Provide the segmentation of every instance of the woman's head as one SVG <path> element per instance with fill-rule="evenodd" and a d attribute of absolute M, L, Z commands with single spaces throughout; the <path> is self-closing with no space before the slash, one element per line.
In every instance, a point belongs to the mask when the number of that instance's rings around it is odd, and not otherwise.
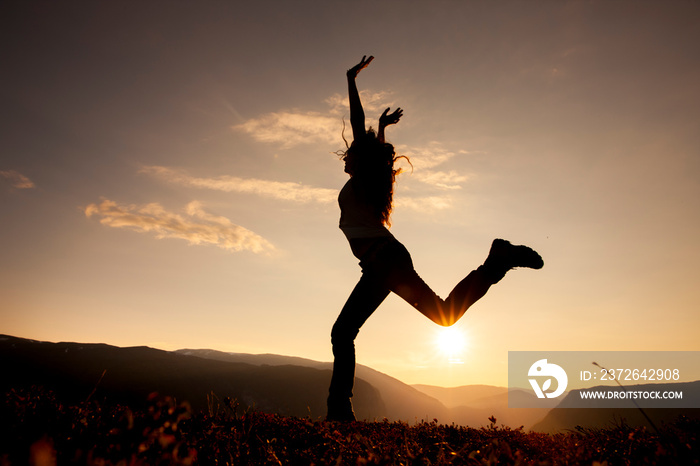
<path fill-rule="evenodd" d="M 393 145 L 379 140 L 374 130 L 370 128 L 363 138 L 354 140 L 348 149 L 340 157 L 345 163 L 345 171 L 353 178 L 355 187 L 359 192 L 372 207 L 379 219 L 388 226 L 390 225 L 389 218 L 392 210 L 394 177 L 402 171 L 394 169 L 394 164 L 398 158 L 408 158 L 404 156 L 397 156 Z"/>
<path fill-rule="evenodd" d="M 341 159 L 345 162 L 345 172 L 351 176 L 361 176 L 374 174 L 378 171 L 383 172 L 393 168 L 393 164 L 396 159 L 396 155 L 393 145 L 379 140 L 374 130 L 370 128 L 362 139 L 354 140 L 348 149 L 341 155 Z"/>

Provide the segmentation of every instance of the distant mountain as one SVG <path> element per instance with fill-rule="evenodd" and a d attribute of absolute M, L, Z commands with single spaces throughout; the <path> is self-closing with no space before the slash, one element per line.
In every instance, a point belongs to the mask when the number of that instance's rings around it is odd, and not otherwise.
<path fill-rule="evenodd" d="M 443 403 L 446 407 L 451 408 L 462 406 L 482 405 L 482 402 L 496 396 L 507 394 L 508 389 L 505 387 L 500 387 L 488 385 L 473 385 L 453 387 L 448 388 L 444 387 L 420 384 L 414 384 L 412 387 L 437 399 Z"/>
<path fill-rule="evenodd" d="M 452 423 L 476 427 L 490 425 L 489 417 L 496 416 L 498 425 L 504 424 L 513 427 L 524 426 L 528 428 L 543 418 L 548 411 L 541 409 L 508 409 L 507 388 L 483 385 L 477 385 L 449 388 L 426 385 L 416 385 L 410 386 L 394 378 L 363 365 L 358 365 L 356 371 L 357 377 L 368 382 L 378 390 L 386 408 L 386 417 L 390 420 L 402 420 L 410 422 L 437 419 L 442 423 L 448 424 Z M 231 362 L 242 362 L 259 365 L 269 365 L 294 364 L 308 367 L 332 369 L 332 363 L 320 362 L 301 358 L 267 354 L 228 353 L 204 349 L 197 350 L 185 349 L 177 353 Z M 535 396 L 523 391 L 520 396 L 531 397 Z"/>
<path fill-rule="evenodd" d="M 102 344 L 56 343 L 42 342 L 0 335 L 0 390 L 38 385 L 51 389 L 68 401 L 84 401 L 96 387 L 94 396 L 111 402 L 144 403 L 150 393 L 155 392 L 176 397 L 180 401 L 188 401 L 194 409 L 207 409 L 207 396 L 213 392 L 220 400 L 227 396 L 240 401 L 242 410 L 251 405 L 263 411 L 316 419 L 325 416 L 327 390 L 331 375 L 331 370 L 289 365 L 265 366 L 212 360 L 144 347 L 121 348 Z M 385 417 L 386 409 L 378 391 L 364 380 L 357 380 L 355 391 L 356 413 L 361 420 Z"/>
<path fill-rule="evenodd" d="M 183 350 L 169 352 L 146 347 L 121 348 L 104 344 L 50 343 L 0 335 L 0 391 L 39 384 L 57 392 L 65 401 L 81 401 L 90 396 L 110 402 L 145 403 L 149 394 L 155 392 L 188 401 L 195 409 L 207 409 L 207 397 L 213 393 L 220 399 L 227 397 L 238 400 L 242 409 L 252 406 L 263 411 L 301 417 L 322 418 L 326 411 L 325 402 L 332 369 L 332 363 L 272 354 L 255 355 L 204 350 Z M 409 422 L 437 419 L 440 423 L 476 426 L 489 425 L 488 417 L 495 416 L 498 423 L 517 428 L 522 425 L 535 431 L 550 432 L 573 429 L 577 426 L 598 427 L 609 425 L 624 417 L 631 425 L 644 425 L 646 421 L 637 409 L 582 409 L 569 407 L 576 399 L 576 391 L 570 392 L 554 410 L 508 408 L 508 393 L 506 388 L 481 385 L 447 388 L 424 385 L 410 386 L 394 378 L 365 366 L 358 365 L 354 402 L 355 410 L 359 419 L 373 420 L 377 419 L 402 420 Z M 647 409 L 648 413 L 656 423 L 674 419 L 680 414 L 698 418 L 700 410 Z M 512 397 L 534 397 L 527 390 L 510 392 Z M 700 382 L 694 382 L 691 387 L 696 397 L 700 390 Z"/>
<path fill-rule="evenodd" d="M 403 420 L 411 423 L 423 420 L 431 420 L 435 418 L 442 422 L 449 422 L 450 410 L 437 400 L 414 388 L 392 377 L 363 365 L 358 364 L 356 368 L 356 377 L 367 382 L 379 391 L 386 412 L 376 418 L 385 417 L 390 420 Z M 179 354 L 189 355 L 221 361 L 252 364 L 260 366 L 275 366 L 288 364 L 325 370 L 332 371 L 332 362 L 321 362 L 295 357 L 265 354 L 228 353 L 205 349 L 183 349 L 175 352 Z M 354 398 L 353 402 L 356 407 L 360 401 Z"/>
<path fill-rule="evenodd" d="M 487 425 L 491 422 L 487 419 L 492 416 L 497 419 L 497 425 L 505 425 L 515 428 L 522 426 L 528 429 L 537 422 L 543 419 L 547 413 L 549 409 L 535 408 L 520 409 L 508 407 L 509 388 L 486 385 L 471 385 L 448 388 L 428 385 L 413 385 L 413 387 L 437 399 L 450 408 L 448 421 L 463 425 L 478 426 Z M 510 395 L 525 398 L 534 398 L 534 395 L 523 390 L 511 390 Z"/>
<path fill-rule="evenodd" d="M 273 354 L 269 353 L 261 354 L 237 353 L 233 352 L 225 352 L 209 349 L 180 349 L 173 352 L 179 354 L 229 362 L 240 362 L 259 366 L 264 365 L 276 366 L 283 365 L 294 365 L 304 367 L 311 367 L 319 369 L 332 369 L 332 363 L 326 362 L 322 362 L 299 357 Z"/>
<path fill-rule="evenodd" d="M 567 430 L 574 430 L 577 426 L 598 428 L 607 427 L 618 423 L 623 419 L 628 425 L 652 427 L 638 408 L 637 409 L 630 400 L 625 408 L 610 408 L 610 402 L 598 401 L 594 408 L 580 406 L 591 406 L 580 399 L 580 390 L 572 390 L 567 395 L 555 408 L 551 410 L 543 420 L 533 426 L 532 430 L 542 432 L 552 433 Z M 682 408 L 643 408 L 646 415 L 658 426 L 665 422 L 670 422 L 682 415 L 691 418 L 700 419 L 700 409 Z M 636 391 L 644 389 L 666 391 L 683 391 L 684 396 L 694 400 L 700 398 L 700 381 L 686 383 L 633 385 L 626 387 L 627 390 Z M 604 391 L 610 387 L 593 387 Z M 660 406 L 665 405 L 661 401 Z"/>

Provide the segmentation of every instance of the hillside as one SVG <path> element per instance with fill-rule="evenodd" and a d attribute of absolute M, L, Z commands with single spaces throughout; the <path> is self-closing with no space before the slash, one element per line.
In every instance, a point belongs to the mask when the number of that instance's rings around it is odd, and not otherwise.
<path fill-rule="evenodd" d="M 504 387 L 478 385 L 450 388 L 422 385 L 410 386 L 394 378 L 366 366 L 358 364 L 356 372 L 357 377 L 368 382 L 378 390 L 386 408 L 386 418 L 390 420 L 403 420 L 409 422 L 437 419 L 442 423 L 464 425 L 476 427 L 488 426 L 490 417 L 496 417 L 499 424 L 515 427 L 524 426 L 528 428 L 543 418 L 548 411 L 541 409 L 508 409 L 508 389 Z M 241 362 L 260 365 L 298 364 L 308 367 L 332 369 L 332 364 L 294 357 L 266 354 L 227 353 L 203 349 L 199 350 L 185 349 L 178 353 L 231 362 Z M 523 392 L 520 396 L 533 396 Z"/>
<path fill-rule="evenodd" d="M 651 465 L 698 464 L 698 423 L 685 419 L 665 427 L 658 433 L 642 428 L 623 426 L 606 429 L 583 429 L 554 436 L 501 427 L 494 423 L 479 429 L 424 421 L 413 425 L 402 422 L 326 422 L 252 411 L 239 415 L 218 405 L 208 412 L 196 412 L 168 397 L 151 396 L 146 406 L 112 405 L 92 399 L 88 402 L 67 403 L 46 389 L 35 387 L 10 391 L 0 401 L 0 461 L 3 465 L 44 464 L 162 465 L 259 464 L 280 465 L 284 464 L 443 465 L 509 464 L 535 465 L 647 464 Z"/>
<path fill-rule="evenodd" d="M 207 398 L 212 392 L 221 399 L 228 397 L 239 401 L 242 409 L 252 406 L 262 411 L 302 417 L 320 418 L 325 415 L 325 399 L 331 375 L 330 370 L 288 365 L 266 366 L 211 360 L 143 347 L 120 348 L 103 344 L 58 343 L 40 342 L 2 335 L 0 339 L 0 355 L 3 376 L 0 380 L 1 390 L 41 385 L 74 402 L 85 400 L 95 390 L 93 397 L 113 402 L 135 404 L 144 403 L 150 393 L 155 392 L 188 401 L 195 410 L 207 408 Z M 387 413 L 378 390 L 359 378 L 356 384 L 355 396 L 357 416 L 362 419 L 383 418 Z"/>
<path fill-rule="evenodd" d="M 325 401 L 333 364 L 294 357 L 267 354 L 259 355 L 188 349 L 169 352 L 146 347 L 123 348 L 102 344 L 40 342 L 8 336 L 0 336 L 0 352 L 5 376 L 0 383 L 1 389 L 42 385 L 76 402 L 83 400 L 97 387 L 93 396 L 117 402 L 140 403 L 152 392 L 173 396 L 180 400 L 186 400 L 197 410 L 205 408 L 212 392 L 219 398 L 229 397 L 240 401 L 242 410 L 252 405 L 261 411 L 316 419 L 325 416 Z M 457 406 L 449 408 L 433 397 L 392 377 L 365 366 L 358 365 L 354 402 L 356 414 L 359 419 L 372 420 L 376 419 L 401 420 L 411 423 L 435 419 L 442 423 L 478 426 L 488 425 L 490 416 L 496 416 L 500 424 L 529 427 L 543 415 L 513 417 L 508 414 L 506 398 L 479 406 Z"/>
<path fill-rule="evenodd" d="M 414 422 L 422 420 L 431 420 L 436 418 L 443 422 L 450 418 L 450 410 L 439 401 L 394 378 L 366 366 L 358 364 L 356 370 L 356 377 L 367 382 L 379 391 L 385 408 L 383 416 L 390 420 L 401 420 L 409 422 Z M 241 353 L 228 353 L 205 349 L 199 350 L 186 349 L 176 351 L 180 354 L 191 355 L 221 361 L 239 363 L 243 362 L 260 366 L 268 365 L 273 366 L 292 364 L 302 367 L 308 367 L 331 371 L 332 363 L 315 361 L 301 358 L 268 354 L 257 355 Z M 487 425 L 488 414 L 482 422 Z M 353 400 L 356 407 L 359 400 Z"/>
<path fill-rule="evenodd" d="M 42 386 L 73 402 L 83 401 L 89 397 L 111 403 L 144 404 L 151 392 L 172 396 L 181 401 L 186 400 L 195 411 L 207 409 L 213 395 L 220 400 L 228 397 L 237 401 L 241 411 L 253 406 L 262 412 L 316 419 L 325 417 L 325 401 L 331 374 L 331 363 L 278 355 L 229 354 L 211 350 L 183 350 L 169 352 L 146 347 L 121 348 L 104 344 L 50 343 L 0 335 L 1 390 Z M 550 410 L 508 408 L 508 393 L 506 388 L 480 385 L 448 388 L 423 385 L 409 386 L 394 378 L 365 366 L 358 365 L 354 402 L 357 419 L 417 422 L 436 419 L 441 423 L 477 427 L 490 425 L 489 418 L 495 417 L 498 424 L 516 428 L 521 426 L 540 432 L 552 432 L 573 429 L 577 426 L 592 427 L 609 426 L 624 417 L 630 425 L 648 425 L 637 409 L 585 409 L 569 408 L 572 398 L 570 393 L 557 408 Z M 681 413 L 698 419 L 698 410 L 647 409 L 655 422 L 671 421 Z M 510 396 L 533 397 L 531 393 L 520 391 Z"/>

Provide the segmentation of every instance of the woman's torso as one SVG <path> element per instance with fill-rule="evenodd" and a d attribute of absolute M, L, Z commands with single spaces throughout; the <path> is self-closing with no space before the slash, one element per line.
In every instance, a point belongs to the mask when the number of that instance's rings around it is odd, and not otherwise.
<path fill-rule="evenodd" d="M 344 186 L 340 192 L 338 199 L 341 212 L 339 226 L 348 240 L 353 254 L 360 260 L 378 241 L 382 241 L 388 238 L 393 239 L 392 235 L 380 219 L 374 213 L 371 205 L 364 201 L 359 195 L 351 178 Z"/>

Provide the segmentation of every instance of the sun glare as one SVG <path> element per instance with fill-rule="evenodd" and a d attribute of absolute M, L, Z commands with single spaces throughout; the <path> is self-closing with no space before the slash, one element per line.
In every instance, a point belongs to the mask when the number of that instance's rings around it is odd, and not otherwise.
<path fill-rule="evenodd" d="M 448 358 L 450 362 L 458 363 L 462 361 L 460 357 L 463 353 L 466 347 L 466 336 L 463 330 L 454 326 L 446 327 L 440 329 L 436 337 L 436 343 L 439 350 L 442 354 Z"/>

